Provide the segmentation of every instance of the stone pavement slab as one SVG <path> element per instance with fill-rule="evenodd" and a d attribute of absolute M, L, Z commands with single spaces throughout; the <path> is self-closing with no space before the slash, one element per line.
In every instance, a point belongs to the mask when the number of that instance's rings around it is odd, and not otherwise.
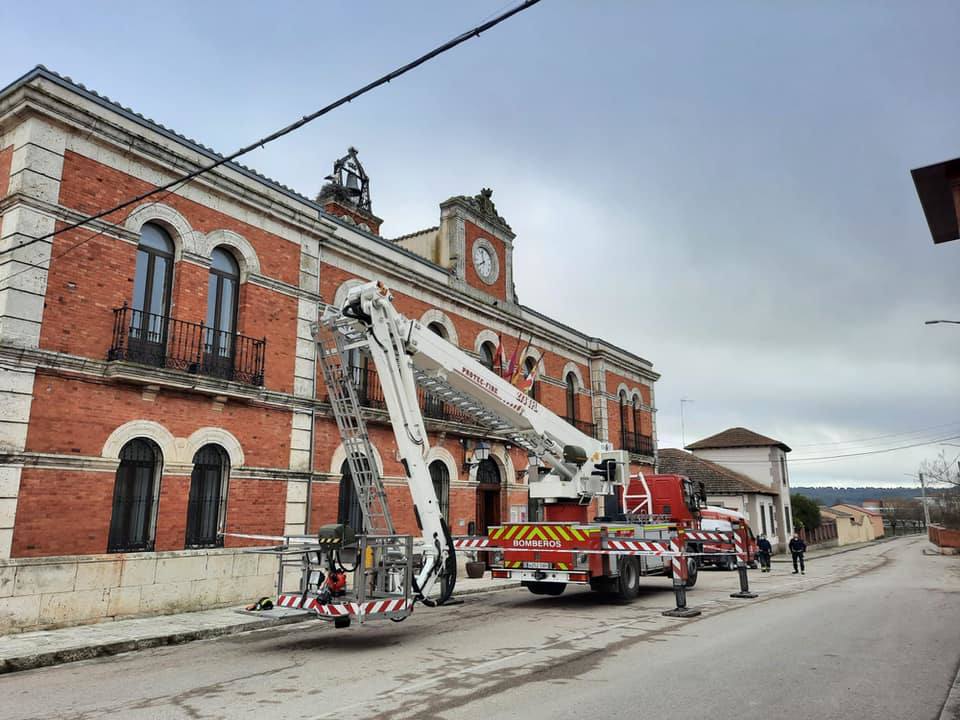
<path fill-rule="evenodd" d="M 160 646 L 177 644 L 316 619 L 312 615 L 304 613 L 275 617 L 259 617 L 251 613 L 239 612 L 240 608 L 224 608 L 195 612 L 120 620 L 49 630 L 0 636 L 0 674 L 19 671 Z M 495 580 L 486 577 L 479 579 L 458 579 L 454 597 L 517 587 L 520 583 Z"/>

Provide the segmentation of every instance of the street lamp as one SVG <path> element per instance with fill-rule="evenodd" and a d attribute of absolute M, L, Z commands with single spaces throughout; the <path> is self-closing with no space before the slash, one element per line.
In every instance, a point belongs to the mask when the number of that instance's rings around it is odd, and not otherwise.
<path fill-rule="evenodd" d="M 468 453 L 470 441 L 464 438 L 462 441 L 464 449 L 464 458 L 463 469 L 468 472 L 479 465 L 490 457 L 491 448 L 490 444 L 483 440 L 479 440 L 474 444 L 472 452 Z"/>
<path fill-rule="evenodd" d="M 928 320 L 923 324 L 930 325 L 943 323 L 948 324 L 960 324 L 960 321 L 952 320 Z"/>

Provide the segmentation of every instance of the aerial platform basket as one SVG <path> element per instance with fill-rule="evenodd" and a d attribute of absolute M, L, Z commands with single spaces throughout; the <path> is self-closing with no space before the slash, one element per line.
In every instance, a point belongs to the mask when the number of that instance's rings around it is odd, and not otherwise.
<path fill-rule="evenodd" d="M 315 538 L 300 537 L 278 546 L 248 549 L 249 553 L 273 555 L 278 557 L 277 598 L 274 609 L 257 613 L 265 616 L 280 617 L 311 612 L 321 619 L 333 621 L 336 627 L 347 627 L 354 621 L 361 623 L 371 619 L 388 619 L 400 622 L 413 612 L 414 596 L 412 590 L 414 565 L 413 538 L 409 535 L 355 535 L 347 526 L 325 526 Z M 331 594 L 324 586 L 326 577 L 334 566 L 347 572 L 347 585 L 342 594 Z M 328 528 L 348 528 L 336 538 L 337 531 Z"/>

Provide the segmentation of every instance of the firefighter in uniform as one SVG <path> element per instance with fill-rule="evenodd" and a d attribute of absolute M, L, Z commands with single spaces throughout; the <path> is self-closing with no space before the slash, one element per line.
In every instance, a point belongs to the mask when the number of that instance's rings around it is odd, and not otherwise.
<path fill-rule="evenodd" d="M 806 543 L 795 533 L 789 543 L 789 548 L 791 552 L 793 565 L 794 569 L 792 574 L 805 574 L 804 558 L 804 554 L 806 550 Z"/>
<path fill-rule="evenodd" d="M 770 542 L 765 535 L 761 535 L 757 543 L 758 557 L 761 567 L 761 572 L 770 572 L 770 563 L 772 551 L 772 547 Z"/>

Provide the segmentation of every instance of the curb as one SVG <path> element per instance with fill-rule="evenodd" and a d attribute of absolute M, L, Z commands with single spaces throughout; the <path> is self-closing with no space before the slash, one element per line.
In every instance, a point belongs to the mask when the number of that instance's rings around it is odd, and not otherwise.
<path fill-rule="evenodd" d="M 179 645 L 201 640 L 316 620 L 313 615 L 306 614 L 279 618 L 259 618 L 232 625 L 160 634 L 131 640 L 122 640 L 68 648 L 4 659 L 0 657 L 0 675 L 113 655 L 165 646 Z M 514 582 L 491 587 L 472 588 L 454 592 L 453 597 L 473 595 L 500 591 L 520 587 L 520 582 Z"/>
<path fill-rule="evenodd" d="M 163 646 L 183 644 L 194 641 L 301 622 L 306 618 L 291 617 L 289 618 L 265 618 L 234 625 L 199 629 L 151 636 L 133 640 L 119 641 L 63 649 L 11 658 L 0 659 L 0 675 L 15 672 L 95 658 Z"/>

